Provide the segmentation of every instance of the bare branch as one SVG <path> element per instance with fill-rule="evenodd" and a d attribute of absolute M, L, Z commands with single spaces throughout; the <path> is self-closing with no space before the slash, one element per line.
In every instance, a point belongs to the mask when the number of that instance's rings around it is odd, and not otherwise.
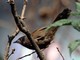
<path fill-rule="evenodd" d="M 12 49 L 11 55 L 10 53 L 8 56 L 8 58 L 12 55 L 14 54 L 15 50 L 16 49 Z"/>
<path fill-rule="evenodd" d="M 14 2 L 15 1 L 11 1 L 9 2 L 11 7 L 11 11 L 12 13 L 17 26 L 18 26 L 19 30 L 23 32 L 25 35 L 26 33 L 26 35 L 30 41 L 32 45 L 35 49 L 40 59 L 41 60 L 45 60 L 44 56 L 37 44 L 36 44 L 28 30 L 27 31 L 24 23 L 21 19 L 20 20 L 16 12 L 16 8 Z"/>
<path fill-rule="evenodd" d="M 10 47 L 9 44 L 8 42 L 5 50 L 7 51 L 5 51 L 4 60 L 8 60 L 9 50 Z"/>
<path fill-rule="evenodd" d="M 25 13 L 27 4 L 27 0 L 24 0 L 24 3 L 21 15 L 21 19 L 24 20 L 26 18 L 24 17 Z"/>
<path fill-rule="evenodd" d="M 26 57 L 31 55 L 35 53 L 35 51 L 31 52 L 33 53 L 28 54 L 17 59 L 18 60 Z"/>
<path fill-rule="evenodd" d="M 63 60 L 65 60 L 63 56 L 58 47 L 57 48 L 56 46 L 57 50 L 61 56 Z"/>
<path fill-rule="evenodd" d="M 27 0 L 24 0 L 24 3 L 21 15 L 20 19 L 21 18 L 23 20 L 24 20 L 24 16 L 26 8 L 27 2 Z M 11 35 L 10 36 L 12 37 L 12 41 L 14 39 L 16 35 L 20 32 L 18 28 L 19 27 L 17 27 L 15 32 Z M 8 3 L 11 1 L 13 0 L 8 0 Z M 15 10 L 15 11 L 17 15 L 16 7 Z"/>
<path fill-rule="evenodd" d="M 8 58 L 14 53 L 12 52 L 9 56 L 9 51 L 12 40 L 16 37 L 14 36 L 18 36 L 16 35 L 20 32 L 18 28 L 16 28 L 16 30 L 12 35 L 8 36 L 8 40 L 9 39 L 7 43 L 7 46 L 5 50 L 6 50 L 4 60 L 8 60 Z M 21 16 L 21 19 L 23 19 L 26 8 L 26 2 L 28 1 L 24 0 L 24 4 Z M 13 5 L 14 0 L 8 0 L 8 3 L 12 3 Z M 17 12 L 15 7 L 15 14 L 13 11 L 14 16 L 16 14 L 17 16 Z"/>
<path fill-rule="evenodd" d="M 8 40 L 7 45 L 5 51 L 6 49 L 5 53 L 4 60 L 8 60 L 9 56 L 9 52 L 12 40 L 12 36 L 11 38 L 8 34 Z"/>
<path fill-rule="evenodd" d="M 11 35 L 10 36 L 12 41 L 15 37 L 16 37 L 19 32 L 20 32 L 18 28 L 16 28 L 16 31 Z"/>

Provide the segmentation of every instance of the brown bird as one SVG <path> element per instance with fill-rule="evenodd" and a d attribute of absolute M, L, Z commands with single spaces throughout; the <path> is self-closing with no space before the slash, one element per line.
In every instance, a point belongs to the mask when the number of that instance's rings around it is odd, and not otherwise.
<path fill-rule="evenodd" d="M 31 33 L 32 36 L 35 41 L 40 48 L 40 49 L 44 49 L 49 46 L 50 43 L 53 39 L 56 32 L 58 28 L 59 27 L 54 27 L 50 29 L 47 31 L 46 32 L 46 27 L 41 27 L 43 28 L 40 28 Z M 34 49 L 34 48 L 31 44 L 27 37 L 25 36 L 24 36 L 20 38 L 16 41 L 13 43 L 18 43 L 25 47 L 29 48 L 30 49 Z M 70 10 L 69 9 L 65 9 L 61 14 L 60 13 L 56 19 L 57 20 L 65 18 L 65 19 L 69 17 L 70 13 Z"/>
<path fill-rule="evenodd" d="M 31 33 L 32 36 L 35 41 L 40 48 L 41 49 L 43 49 L 47 47 L 53 39 L 54 36 L 53 36 L 57 30 L 58 28 L 57 27 L 53 29 L 51 29 L 47 32 L 45 29 L 47 28 L 45 27 L 41 28 L 40 28 Z M 20 38 L 16 41 L 13 43 L 18 43 L 25 47 L 26 47 L 30 49 L 34 49 L 34 48 L 31 44 L 27 37 L 25 36 L 24 36 Z"/>

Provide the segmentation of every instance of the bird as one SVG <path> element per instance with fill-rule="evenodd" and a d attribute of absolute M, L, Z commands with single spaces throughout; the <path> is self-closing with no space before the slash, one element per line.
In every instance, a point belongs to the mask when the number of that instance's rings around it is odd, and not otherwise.
<path fill-rule="evenodd" d="M 31 33 L 31 35 L 39 47 L 40 49 L 44 49 L 48 47 L 49 46 L 51 42 L 54 38 L 56 32 L 59 27 L 53 27 L 47 31 L 46 30 L 47 27 L 42 27 L 38 29 L 37 29 Z M 17 43 L 23 46 L 32 50 L 34 50 L 34 48 L 26 36 L 23 36 L 21 37 L 16 41 L 13 43 Z M 64 9 L 64 11 L 58 15 L 55 21 L 56 23 L 56 21 L 64 18 L 67 19 L 69 17 L 71 10 L 67 9 Z M 53 40 L 53 42 L 54 42 L 54 41 Z"/>
<path fill-rule="evenodd" d="M 46 27 L 41 27 L 43 28 L 40 28 L 31 33 L 32 36 L 35 41 L 41 50 L 42 49 L 47 48 L 51 41 L 53 40 L 54 36 L 53 36 L 57 30 L 59 28 L 49 29 L 51 30 L 47 32 L 46 29 Z M 21 37 L 16 41 L 13 43 L 18 43 L 23 46 L 28 48 L 34 50 L 34 48 L 26 36 L 23 36 Z"/>

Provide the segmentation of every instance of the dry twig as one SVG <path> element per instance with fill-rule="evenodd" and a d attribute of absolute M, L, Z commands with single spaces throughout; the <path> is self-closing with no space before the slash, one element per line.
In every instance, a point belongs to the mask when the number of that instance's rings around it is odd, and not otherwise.
<path fill-rule="evenodd" d="M 12 36 L 11 38 L 8 34 L 8 39 L 7 46 L 5 50 L 6 50 L 4 58 L 4 60 L 8 60 L 11 55 L 9 57 L 9 52 L 12 40 Z"/>
<path fill-rule="evenodd" d="M 35 51 L 34 51 L 31 53 L 18 58 L 17 60 L 18 60 L 31 55 L 35 53 Z"/>
<path fill-rule="evenodd" d="M 6 50 L 4 57 L 4 60 L 8 60 L 9 51 L 10 45 L 9 47 L 9 43 L 7 43 L 7 46 L 5 50 Z"/>
<path fill-rule="evenodd" d="M 58 47 L 57 48 L 56 46 L 57 50 L 61 56 L 63 60 L 65 60 L 63 56 Z"/>
<path fill-rule="evenodd" d="M 8 60 L 8 59 L 12 54 L 12 52 L 9 56 L 9 51 L 12 40 L 15 38 L 15 35 L 16 37 L 19 32 L 19 29 L 17 27 L 16 30 L 12 35 L 8 36 L 9 41 L 8 39 L 6 50 L 4 60 Z M 24 4 L 21 16 L 22 21 L 24 18 L 23 19 L 24 15 L 26 9 L 26 5 L 27 1 L 25 0 L 24 0 Z M 10 1 L 13 2 L 11 1 L 13 0 L 8 0 L 8 4 Z"/>
<path fill-rule="evenodd" d="M 16 8 L 14 2 L 14 0 L 10 0 L 9 2 L 11 7 L 11 11 L 13 15 L 15 22 L 20 31 L 24 33 L 25 35 L 26 33 L 26 35 L 30 41 L 32 45 L 35 49 L 40 59 L 41 60 L 45 60 L 45 59 L 42 52 L 41 51 L 37 44 L 36 44 L 28 30 L 27 31 L 24 23 L 20 18 L 19 20 L 19 16 L 17 14 Z"/>
<path fill-rule="evenodd" d="M 27 0 L 24 0 L 24 3 L 21 15 L 21 19 L 24 20 L 26 18 L 24 17 L 25 13 L 27 4 Z"/>
<path fill-rule="evenodd" d="M 8 55 L 8 59 L 11 55 L 13 55 L 15 51 L 15 49 L 12 49 L 12 52 Z"/>

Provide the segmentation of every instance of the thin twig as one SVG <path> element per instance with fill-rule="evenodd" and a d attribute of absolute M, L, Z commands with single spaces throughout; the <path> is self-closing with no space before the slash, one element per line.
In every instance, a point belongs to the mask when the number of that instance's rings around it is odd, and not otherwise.
<path fill-rule="evenodd" d="M 10 39 L 13 40 L 18 34 L 20 32 L 18 28 L 17 27 L 14 33 L 11 33 L 13 34 L 9 36 L 13 38 Z"/>
<path fill-rule="evenodd" d="M 37 44 L 35 43 L 35 39 L 34 41 L 31 35 L 28 30 L 27 31 L 24 23 L 24 22 L 20 20 L 18 16 L 17 17 L 16 8 L 14 2 L 15 1 L 11 1 L 9 2 L 11 7 L 11 11 L 13 15 L 15 22 L 20 31 L 22 31 L 25 35 L 26 33 L 26 35 L 30 41 L 32 45 L 35 49 L 40 59 L 41 60 L 45 60 L 44 56 Z"/>
<path fill-rule="evenodd" d="M 14 54 L 15 50 L 16 49 L 12 49 L 11 55 L 10 53 L 8 56 L 8 58 L 12 55 Z"/>
<path fill-rule="evenodd" d="M 12 55 L 12 54 L 9 55 L 9 51 L 12 40 L 16 37 L 14 36 L 18 36 L 16 35 L 20 32 L 18 28 L 16 28 L 16 30 L 12 35 L 8 36 L 9 41 L 8 39 L 6 50 L 7 50 L 5 54 L 4 60 L 8 60 L 9 56 Z M 21 19 L 23 19 L 26 8 L 26 4 L 27 2 L 28 1 L 24 0 L 24 4 L 21 16 Z M 11 1 L 13 0 L 8 0 L 8 4 L 10 1 L 13 2 Z M 17 13 L 16 10 L 15 12 Z"/>
<path fill-rule="evenodd" d="M 7 51 L 5 51 L 4 60 L 8 60 L 9 50 L 10 47 L 9 44 L 8 42 L 5 50 Z"/>
<path fill-rule="evenodd" d="M 34 51 L 31 53 L 18 58 L 17 60 L 24 58 L 31 55 L 35 53 L 35 51 Z"/>
<path fill-rule="evenodd" d="M 63 60 L 65 60 L 63 56 L 58 47 L 57 48 L 56 46 L 57 50 L 61 56 Z"/>
<path fill-rule="evenodd" d="M 35 51 L 34 51 L 31 53 L 18 58 L 17 60 L 18 60 L 31 55 L 37 52 Z M 44 51 L 44 49 L 41 50 Z"/>
<path fill-rule="evenodd" d="M 9 52 L 12 40 L 11 39 L 13 38 L 8 35 L 8 40 L 7 45 L 5 50 L 6 50 L 4 58 L 4 60 L 8 60 L 9 56 Z"/>
<path fill-rule="evenodd" d="M 21 15 L 21 19 L 24 20 L 26 18 L 24 17 L 25 13 L 27 4 L 27 0 L 24 0 L 24 3 Z"/>
<path fill-rule="evenodd" d="M 20 19 L 21 17 L 21 20 L 24 20 L 25 17 L 24 17 L 26 9 L 27 1 L 28 0 L 24 0 L 24 3 L 21 15 Z M 18 28 L 19 27 L 17 27 L 15 32 L 11 35 L 10 35 L 12 38 L 12 40 L 16 37 L 14 36 L 18 36 L 16 35 L 20 32 Z M 10 0 L 7 1 L 10 2 Z M 17 11 L 16 12 L 17 14 Z"/>

